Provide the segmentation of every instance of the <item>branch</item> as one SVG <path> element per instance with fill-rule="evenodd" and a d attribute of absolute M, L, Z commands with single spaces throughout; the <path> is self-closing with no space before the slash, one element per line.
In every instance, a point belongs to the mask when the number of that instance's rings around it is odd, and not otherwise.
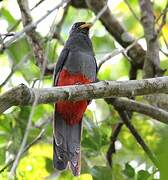
<path fill-rule="evenodd" d="M 17 21 L 13 26 L 8 29 L 8 32 L 14 31 L 19 25 L 21 23 L 21 19 L 17 20 Z M 44 0 L 40 0 L 35 6 L 30 9 L 31 11 L 38 7 Z"/>
<path fill-rule="evenodd" d="M 147 0 L 139 0 L 141 10 L 141 14 L 142 18 L 141 19 L 144 30 L 144 32 L 147 44 L 147 51 L 143 70 L 144 74 L 144 78 L 149 78 L 157 76 L 162 76 L 166 69 L 162 69 L 160 68 L 160 64 L 159 49 L 160 51 L 158 40 L 157 32 L 155 28 L 155 21 L 153 12 L 152 5 L 151 1 Z M 145 97 L 150 103 L 152 101 L 149 99 L 155 99 L 155 98 L 160 95 L 151 96 L 153 95 Z M 160 100 L 160 104 L 164 104 L 161 100 L 161 98 L 159 98 Z M 152 104 L 154 104 L 153 102 Z"/>
<path fill-rule="evenodd" d="M 11 71 L 6 78 L 0 85 L 0 88 L 5 85 L 15 72 L 17 70 L 25 63 L 26 63 L 29 58 L 30 58 L 31 54 L 31 52 L 30 52 L 24 56 L 19 62 L 18 64 L 12 66 Z"/>
<path fill-rule="evenodd" d="M 125 110 L 136 112 L 149 116 L 154 119 L 158 119 L 157 120 L 168 125 L 168 112 L 164 110 L 157 107 L 156 107 L 149 105 L 137 102 L 133 100 L 122 98 L 117 98 L 113 99 L 109 98 L 110 99 L 106 99 L 106 102 L 113 105 L 114 106 L 120 109 Z"/>
<path fill-rule="evenodd" d="M 140 80 L 118 81 L 102 81 L 95 83 L 84 85 L 74 85 L 61 87 L 43 88 L 29 88 L 23 84 L 12 89 L 0 96 L 0 114 L 12 106 L 23 105 L 32 105 L 36 96 L 39 96 L 37 104 L 48 103 L 53 103 L 57 101 L 64 100 L 76 101 L 86 99 L 108 98 L 116 96 L 117 97 L 130 97 L 134 96 L 151 94 L 158 93 L 168 93 L 168 77 L 159 77 L 155 78 Z"/>
<path fill-rule="evenodd" d="M 45 1 L 46 0 L 39 0 L 41 1 L 37 2 L 38 3 L 34 5 L 31 9 L 31 11 L 38 7 L 39 5 Z"/>
<path fill-rule="evenodd" d="M 40 38 L 39 34 L 34 30 L 36 29 L 32 29 L 28 31 L 27 30 L 26 34 L 28 38 L 28 41 L 33 50 L 35 58 L 39 67 L 42 68 L 42 65 L 44 61 L 44 55 L 43 51 L 44 51 L 42 46 L 40 42 Z M 30 10 L 28 6 L 28 1 L 26 0 L 17 0 L 18 4 L 19 5 L 22 17 L 23 26 L 25 27 L 30 24 L 32 24 L 32 18 L 30 12 Z"/>
<path fill-rule="evenodd" d="M 118 109 L 117 109 L 120 116 L 122 120 L 127 127 L 135 138 L 136 140 L 143 149 L 154 164 L 157 168 L 158 166 L 158 161 L 155 155 L 154 153 L 153 155 L 153 153 L 145 143 L 144 141 L 137 131 L 134 127 L 129 120 L 129 118 L 125 111 Z"/>
<path fill-rule="evenodd" d="M 68 13 L 69 8 L 69 4 L 68 2 L 66 6 L 65 6 L 63 14 L 60 21 L 56 24 L 53 24 L 54 27 L 55 25 L 55 29 L 51 38 L 52 39 L 53 38 L 57 39 L 60 43 L 62 45 L 66 44 L 65 43 L 63 39 L 60 34 L 63 24 Z"/>
<path fill-rule="evenodd" d="M 116 151 L 115 147 L 115 143 L 120 132 L 123 125 L 123 123 L 118 123 L 118 125 L 117 123 L 112 131 L 112 134 L 110 139 L 111 141 L 110 145 L 106 154 L 106 158 L 110 166 L 112 167 L 112 156 Z"/>
<path fill-rule="evenodd" d="M 36 138 L 29 144 L 25 147 L 21 155 L 22 155 L 29 150 L 30 146 L 31 147 L 40 140 L 41 140 L 44 134 L 45 130 L 46 129 L 42 129 Z M 0 173 L 1 173 L 12 164 L 15 160 L 15 158 L 11 160 L 4 166 L 4 167 L 0 169 Z"/>
<path fill-rule="evenodd" d="M 120 50 L 116 49 L 106 56 L 101 60 L 100 61 L 99 66 L 98 64 L 98 69 L 100 69 L 103 64 L 107 61 L 114 57 L 115 56 L 116 56 L 122 53 L 123 55 L 127 53 L 137 42 L 137 40 L 135 41 L 127 47 L 128 48 L 122 49 Z M 134 63 L 133 64 L 134 66 Z"/>
<path fill-rule="evenodd" d="M 52 9 L 48 11 L 47 12 L 47 13 L 40 18 L 36 22 L 28 24 L 23 30 L 15 34 L 11 39 L 7 41 L 3 44 L 0 47 L 0 51 L 1 53 L 13 43 L 23 37 L 25 34 L 26 33 L 34 28 L 36 28 L 38 24 L 51 14 L 53 12 L 57 9 L 61 7 L 70 0 L 63 0 L 62 2 L 57 5 Z"/>
<path fill-rule="evenodd" d="M 155 76 L 162 76 L 165 71 L 160 68 L 159 48 L 158 40 L 157 39 L 157 33 L 155 29 L 155 21 L 153 12 L 152 7 L 151 1 L 147 0 L 139 0 L 141 11 L 141 20 L 144 30 L 146 40 L 147 44 L 147 49 L 146 58 L 144 64 L 144 69 L 143 67 L 144 73 L 144 78 L 150 78 Z"/>
<path fill-rule="evenodd" d="M 163 26 L 166 24 L 166 20 L 168 9 L 168 1 L 164 9 L 163 10 L 163 11 L 160 15 L 156 21 L 157 24 L 159 20 L 162 16 L 162 20 L 160 25 L 159 26 L 158 30 L 157 31 L 158 36 L 162 30 Z"/>
<path fill-rule="evenodd" d="M 100 20 L 109 33 L 110 33 L 123 48 L 126 48 L 136 40 L 124 29 L 124 28 L 121 24 L 115 17 L 111 12 L 111 11 L 108 7 L 105 12 L 101 15 Z M 86 0 L 87 4 L 86 5 L 85 1 L 76 0 L 72 0 L 71 3 L 71 5 L 77 8 L 84 8 L 88 7 L 90 9 L 97 15 L 102 9 L 106 5 L 106 1 L 102 0 Z M 136 66 L 141 69 L 143 67 L 143 63 L 145 58 L 145 52 L 141 46 L 140 44 L 136 43 L 127 53 L 127 54 L 131 59 Z"/>
<path fill-rule="evenodd" d="M 145 96 L 146 100 L 151 104 L 154 106 L 164 109 L 167 111 L 168 111 L 168 94 L 158 94 L 154 95 L 149 95 Z"/>
<path fill-rule="evenodd" d="M 132 7 L 131 6 L 128 0 L 124 0 L 125 4 L 126 4 L 130 11 L 138 22 L 140 22 L 141 25 L 141 22 L 139 18 L 136 14 Z"/>

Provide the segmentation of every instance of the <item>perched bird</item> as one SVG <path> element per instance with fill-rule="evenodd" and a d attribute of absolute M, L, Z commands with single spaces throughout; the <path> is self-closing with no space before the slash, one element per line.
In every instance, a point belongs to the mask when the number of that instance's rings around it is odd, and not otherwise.
<path fill-rule="evenodd" d="M 89 102 L 88 100 L 82 100 L 80 101 L 73 102 L 71 101 L 59 101 L 55 104 L 55 108 L 53 124 L 54 137 L 53 140 L 53 163 L 55 168 L 59 170 L 66 169 L 68 164 L 74 176 L 80 175 L 80 144 L 82 125 L 82 121 L 83 115 L 86 109 Z M 96 81 L 96 77 L 97 67 L 95 59 L 91 41 L 89 37 L 89 30 L 92 25 L 91 23 L 77 22 L 72 26 L 69 37 L 60 55 L 55 68 L 54 75 L 54 86 L 61 86 L 82 84 L 86 84 L 91 83 Z"/>

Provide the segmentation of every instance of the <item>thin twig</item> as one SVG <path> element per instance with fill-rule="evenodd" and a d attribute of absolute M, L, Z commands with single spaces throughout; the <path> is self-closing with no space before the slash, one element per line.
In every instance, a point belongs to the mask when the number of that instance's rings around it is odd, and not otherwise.
<path fill-rule="evenodd" d="M 38 4 L 36 4 L 30 9 L 31 11 L 38 7 L 41 3 L 45 1 L 46 0 L 40 0 L 40 1 L 36 3 Z"/>
<path fill-rule="evenodd" d="M 167 13 L 168 8 L 167 10 L 168 6 L 168 1 L 165 7 L 158 17 L 155 21 L 156 25 L 158 23 L 161 17 L 165 15 L 165 13 Z"/>
<path fill-rule="evenodd" d="M 57 11 L 54 19 L 50 27 L 50 30 L 49 31 L 46 39 L 47 39 L 46 43 L 46 47 L 44 57 L 45 59 L 49 59 L 48 58 L 49 51 L 51 47 L 51 41 L 53 37 L 55 32 L 56 32 L 56 28 L 57 28 L 55 24 L 56 19 L 58 14 L 58 11 Z"/>
<path fill-rule="evenodd" d="M 162 31 L 162 36 L 165 44 L 168 50 L 168 41 L 167 43 L 166 38 L 163 33 Z"/>
<path fill-rule="evenodd" d="M 17 20 L 15 24 L 8 29 L 8 32 L 14 31 L 19 25 L 20 24 L 22 20 L 20 19 L 18 20 Z"/>
<path fill-rule="evenodd" d="M 8 32 L 10 32 L 16 29 L 17 26 L 21 23 L 22 19 L 21 19 L 17 20 L 17 21 L 12 27 L 8 29 Z M 35 6 L 30 9 L 31 11 L 38 7 L 44 0 L 40 0 Z"/>
<path fill-rule="evenodd" d="M 166 22 L 166 20 L 168 9 L 168 1 L 166 5 L 166 6 L 163 11 L 159 17 L 156 22 L 157 23 L 162 16 L 162 20 L 160 25 L 157 31 L 158 36 L 162 30 L 162 29 Z"/>
<path fill-rule="evenodd" d="M 120 122 L 116 124 L 114 130 L 113 128 L 111 138 L 110 145 L 106 154 L 106 157 L 109 165 L 112 167 L 112 161 L 113 155 L 116 151 L 115 147 L 115 143 L 118 137 L 123 125 L 124 124 Z M 129 74 L 129 79 L 132 80 L 136 80 L 137 78 L 137 69 L 135 65 L 135 68 L 133 62 L 131 62 L 131 66 Z M 105 99 L 107 103 L 109 103 L 113 105 L 115 104 L 113 103 L 122 99 L 120 98 L 111 98 L 109 99 Z M 126 113 L 130 115 L 129 117 L 131 121 L 132 115 L 133 112 L 129 109 L 125 107 L 123 108 L 122 106 L 122 109 L 126 111 Z M 124 52 L 122 54 L 128 58 Z M 130 98 L 133 99 L 134 99 L 134 97 Z M 128 107 L 130 107 L 129 105 L 131 104 L 129 104 Z M 122 103 L 121 103 L 122 105 L 124 104 Z M 130 102 L 129 99 L 128 101 Z M 118 106 L 118 103 L 117 104 Z"/>
<path fill-rule="evenodd" d="M 104 7 L 98 12 L 95 18 L 92 23 L 94 25 L 95 24 L 98 19 L 99 21 L 99 19 L 107 9 L 108 7 L 107 2 Z"/>
<path fill-rule="evenodd" d="M 124 0 L 125 3 L 133 15 L 137 21 L 141 24 L 141 22 L 139 18 L 136 14 L 135 12 L 128 1 L 129 0 Z"/>
<path fill-rule="evenodd" d="M 25 55 L 21 61 L 19 61 L 19 63 L 15 65 L 11 68 L 11 71 L 4 81 L 0 84 L 0 88 L 6 84 L 11 77 L 15 72 L 17 70 L 22 66 L 20 65 L 24 65 L 22 64 L 26 63 L 26 61 L 30 58 L 31 54 L 31 52 L 29 52 L 29 53 Z"/>
<path fill-rule="evenodd" d="M 10 171 L 9 176 L 13 176 L 14 175 L 20 158 L 26 144 L 30 130 L 30 129 L 32 125 L 32 118 L 34 114 L 35 110 L 35 108 L 37 104 L 39 97 L 39 96 L 40 95 L 36 94 L 34 99 L 31 111 L 29 117 L 27 125 L 23 139 L 20 147 L 15 160 Z M 39 82 L 38 86 L 38 90 L 40 88 L 42 80 L 44 76 L 47 64 L 47 57 L 49 50 L 50 47 L 48 46 L 45 54 L 43 60 L 42 67 L 42 71 Z M 30 12 L 23 12 L 24 14 L 23 13 L 24 18 L 26 18 L 26 17 L 31 19 L 30 15 L 28 13 Z M 54 10 L 59 8 L 58 7 L 58 5 L 57 8 L 56 7 L 52 10 L 49 12 L 52 13 L 50 12 Z M 25 22 L 30 20 L 26 19 L 24 19 L 24 23 Z M 27 4 L 21 4 L 24 6 L 29 5 Z M 65 4 L 63 2 L 65 1 L 62 1 L 61 5 Z M 25 7 L 21 7 L 24 8 L 25 11 L 26 7 Z"/>
<path fill-rule="evenodd" d="M 160 52 L 161 52 L 166 56 L 168 57 L 168 53 L 163 51 L 160 47 Z"/>
<path fill-rule="evenodd" d="M 38 135 L 37 138 L 36 136 L 34 140 L 33 138 L 33 141 L 25 147 L 21 155 L 22 155 L 29 150 L 30 146 L 31 147 L 40 140 L 41 140 L 43 135 L 44 135 L 45 129 L 42 129 Z M 12 164 L 15 160 L 15 158 L 11 160 L 5 165 L 5 166 L 0 169 L 0 173 L 1 173 Z"/>
<path fill-rule="evenodd" d="M 151 160 L 154 164 L 157 168 L 159 163 L 155 155 L 149 148 L 144 141 L 137 131 L 131 123 L 127 114 L 125 111 L 118 109 L 117 110 L 122 120 L 127 127 L 135 138 L 136 140 L 142 148 L 146 153 Z"/>
<path fill-rule="evenodd" d="M 98 64 L 98 69 L 100 69 L 103 64 L 107 61 L 114 57 L 115 56 L 116 56 L 122 53 L 126 54 L 137 42 L 138 40 L 142 38 L 143 37 L 141 37 L 137 39 L 125 49 L 121 49 L 121 50 L 116 49 L 111 53 L 105 57 L 101 60 L 100 61 L 99 66 Z"/>
<path fill-rule="evenodd" d="M 66 3 L 70 1 L 68 0 L 64 0 L 52 9 L 48 11 L 47 12 L 47 13 L 40 18 L 36 22 L 29 24 L 25 27 L 24 27 L 22 31 L 16 33 L 11 39 L 7 41 L 3 44 L 0 47 L 0 52 L 2 52 L 14 42 L 18 40 L 24 36 L 26 32 L 30 31 L 31 29 L 36 28 L 38 24 L 51 14 L 53 12 L 57 9 L 61 7 Z"/>
<path fill-rule="evenodd" d="M 123 125 L 123 123 L 119 123 L 117 124 L 116 124 L 112 131 L 112 134 L 110 140 L 111 140 L 110 145 L 106 154 L 106 157 L 108 162 L 111 167 L 112 165 L 112 156 L 116 151 L 115 147 L 115 143 L 120 132 Z"/>
<path fill-rule="evenodd" d="M 68 11 L 69 7 L 69 4 L 66 4 L 68 5 L 64 8 L 64 12 L 62 17 L 58 24 L 54 25 L 57 26 L 55 28 L 55 32 L 54 32 L 52 37 L 50 38 L 54 38 L 58 40 L 61 45 L 64 45 L 65 44 L 64 40 L 61 36 L 61 34 L 60 36 L 62 26 L 66 16 L 67 16 Z M 55 49 L 54 52 L 56 52 Z M 56 49 L 56 44 L 55 47 Z"/>
<path fill-rule="evenodd" d="M 32 124 L 32 119 L 35 111 L 35 107 L 36 107 L 38 101 L 39 95 L 37 95 L 39 94 L 35 95 L 35 97 L 32 107 L 29 117 L 27 125 L 23 139 L 20 147 L 15 160 L 10 171 L 9 176 L 9 177 L 11 176 L 12 177 L 15 173 L 18 163 L 22 153 L 23 153 L 24 148 L 26 145 L 27 140 Z M 42 68 L 43 67 L 39 82 L 38 87 L 39 89 L 41 84 L 41 83 L 44 76 L 44 74 L 47 62 L 46 59 L 45 59 L 43 63 L 43 64 Z"/>
<path fill-rule="evenodd" d="M 38 96 L 36 96 L 35 99 L 34 104 L 33 102 L 31 113 L 30 113 L 27 125 L 23 139 L 20 147 L 15 159 L 9 174 L 9 177 L 13 177 L 15 173 L 19 160 L 21 156 L 26 145 L 27 140 L 32 124 L 32 119 L 34 114 L 36 103 L 37 105 Z"/>

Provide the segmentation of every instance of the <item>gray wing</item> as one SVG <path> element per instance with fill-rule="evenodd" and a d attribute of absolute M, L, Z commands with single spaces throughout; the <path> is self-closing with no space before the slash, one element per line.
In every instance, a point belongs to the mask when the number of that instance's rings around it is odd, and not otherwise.
<path fill-rule="evenodd" d="M 70 72 L 75 73 L 79 73 L 79 72 L 84 75 L 90 80 L 93 82 L 95 82 L 96 79 L 97 67 L 95 59 L 93 55 L 87 52 L 77 51 L 69 51 L 67 59 L 65 63 L 64 62 L 64 67 Z"/>
<path fill-rule="evenodd" d="M 57 83 L 60 71 L 61 71 L 65 63 L 69 53 L 69 49 L 68 48 L 64 48 L 61 53 L 59 57 L 56 65 L 54 71 L 53 77 L 54 81 L 53 79 L 53 84 L 54 86 L 58 84 Z"/>

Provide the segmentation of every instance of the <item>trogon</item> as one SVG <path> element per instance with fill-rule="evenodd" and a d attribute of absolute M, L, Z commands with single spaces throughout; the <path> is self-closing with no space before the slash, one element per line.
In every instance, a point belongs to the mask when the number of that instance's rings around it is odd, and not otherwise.
<path fill-rule="evenodd" d="M 83 115 L 86 109 L 89 102 L 88 100 L 74 101 L 67 101 L 59 101 L 55 103 L 53 126 L 54 137 L 53 140 L 53 163 L 55 168 L 59 170 L 63 170 L 67 168 L 68 165 L 72 171 L 73 175 L 77 176 L 80 175 L 80 145 L 82 125 L 82 121 Z M 89 30 L 92 25 L 91 23 L 77 22 L 72 26 L 69 37 L 59 57 L 55 68 L 54 75 L 54 86 L 60 86 L 75 85 L 86 84 L 91 83 L 96 81 L 97 66 L 93 50 L 91 41 L 89 37 Z"/>

